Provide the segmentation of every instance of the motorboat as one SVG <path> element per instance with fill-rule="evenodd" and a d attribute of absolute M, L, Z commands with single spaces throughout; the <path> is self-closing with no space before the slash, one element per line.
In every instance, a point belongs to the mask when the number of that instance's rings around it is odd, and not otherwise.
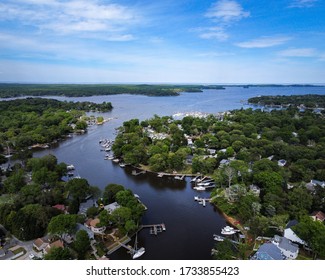
<path fill-rule="evenodd" d="M 224 238 L 218 235 L 214 234 L 214 240 L 217 241 L 224 241 Z"/>
<path fill-rule="evenodd" d="M 192 188 L 198 191 L 202 191 L 206 190 L 206 188 L 202 186 L 200 186 Z"/>
<path fill-rule="evenodd" d="M 226 235 L 231 235 L 236 233 L 236 231 L 233 227 L 227 226 L 226 226 L 221 230 L 221 234 Z"/>

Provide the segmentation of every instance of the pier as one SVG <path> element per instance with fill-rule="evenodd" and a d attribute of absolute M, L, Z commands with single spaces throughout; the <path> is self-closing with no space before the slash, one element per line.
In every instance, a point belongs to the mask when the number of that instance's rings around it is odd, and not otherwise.
<path fill-rule="evenodd" d="M 206 202 L 211 202 L 211 198 L 201 198 L 197 196 L 195 196 L 194 199 L 196 201 L 198 201 L 198 203 L 203 205 L 204 207 L 206 206 Z"/>
<path fill-rule="evenodd" d="M 145 225 L 141 225 L 139 229 L 139 231 L 145 228 L 149 228 L 150 230 L 150 234 L 154 235 L 158 235 L 158 233 L 163 233 L 161 232 L 166 231 L 166 227 L 164 223 L 162 223 L 160 224 Z"/>
<path fill-rule="evenodd" d="M 147 172 L 144 170 L 137 172 L 137 170 L 132 170 L 132 174 L 133 176 L 137 176 L 143 174 L 145 174 Z"/>

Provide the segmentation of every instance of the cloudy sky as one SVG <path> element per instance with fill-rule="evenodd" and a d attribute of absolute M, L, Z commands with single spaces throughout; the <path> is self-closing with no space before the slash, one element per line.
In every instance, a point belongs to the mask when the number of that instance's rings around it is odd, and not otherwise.
<path fill-rule="evenodd" d="M 325 83 L 325 0 L 221 0 L 215 1 L 203 0 L 16 0 L 0 0 L 0 82 L 79 83 L 319 83 Z"/>

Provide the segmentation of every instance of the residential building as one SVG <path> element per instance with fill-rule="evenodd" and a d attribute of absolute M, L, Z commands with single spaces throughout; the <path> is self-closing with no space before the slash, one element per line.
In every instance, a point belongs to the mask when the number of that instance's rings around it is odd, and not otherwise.
<path fill-rule="evenodd" d="M 302 245 L 306 245 L 306 242 L 299 237 L 294 231 L 292 228 L 294 226 L 298 224 L 298 221 L 296 220 L 292 220 L 288 222 L 284 231 L 284 237 L 285 237 L 291 241 L 295 243 L 298 243 Z"/>
<path fill-rule="evenodd" d="M 297 244 L 293 244 L 290 240 L 285 237 L 280 237 L 282 236 L 275 235 L 272 241 L 272 243 L 278 247 L 281 251 L 281 252 L 286 258 L 287 259 L 296 259 L 299 253 L 299 247 Z"/>
<path fill-rule="evenodd" d="M 325 218 L 325 214 L 321 211 L 315 211 L 309 216 L 315 221 L 319 221 L 324 222 Z"/>
<path fill-rule="evenodd" d="M 285 258 L 281 251 L 277 246 L 272 243 L 266 243 L 262 244 L 254 255 L 251 259 L 254 260 L 284 260 Z"/>

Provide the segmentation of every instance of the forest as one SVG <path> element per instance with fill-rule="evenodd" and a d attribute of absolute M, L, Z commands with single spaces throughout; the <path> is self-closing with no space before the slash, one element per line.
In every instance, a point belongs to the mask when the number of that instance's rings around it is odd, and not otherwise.
<path fill-rule="evenodd" d="M 3 163 L 6 159 L 3 155 L 17 154 L 18 157 L 24 158 L 29 153 L 28 148 L 36 144 L 48 144 L 63 138 L 71 133 L 87 129 L 87 118 L 85 113 L 91 111 L 107 112 L 113 109 L 111 102 L 105 102 L 101 104 L 97 104 L 90 102 L 64 102 L 52 99 L 34 98 L 28 98 L 26 99 L 20 99 L 4 101 L 0 101 L 0 163 Z"/>
<path fill-rule="evenodd" d="M 225 89 L 221 86 L 213 85 L 209 86 L 197 85 L 155 85 L 141 84 L 137 85 L 127 84 L 122 85 L 116 84 L 0 84 L 0 98 L 5 98 L 27 96 L 58 96 L 77 97 L 99 95 L 131 94 L 145 95 L 150 96 L 177 96 L 181 92 L 200 92 L 204 89 Z"/>
<path fill-rule="evenodd" d="M 323 95 L 309 94 L 311 95 L 306 95 L 282 96 L 279 95 L 275 96 L 265 96 L 255 97 L 248 99 L 248 103 L 250 104 L 266 106 L 299 106 L 302 108 L 325 108 L 325 96 Z"/>
<path fill-rule="evenodd" d="M 310 110 L 301 111 L 294 107 L 284 110 L 274 110 L 270 112 L 250 109 L 230 111 L 222 117 L 211 115 L 206 118 L 185 117 L 181 120 L 175 120 L 170 117 L 154 117 L 148 120 L 140 122 L 136 119 L 125 122 L 120 129 L 112 149 L 116 156 L 121 158 L 127 163 L 157 172 L 200 174 L 212 177 L 217 187 L 210 193 L 215 205 L 225 213 L 236 218 L 243 224 L 249 227 L 252 235 L 256 236 L 266 234 L 271 226 L 281 231 L 290 219 L 306 221 L 305 217 L 314 211 L 325 211 L 325 189 L 322 184 L 325 180 L 325 128 L 324 115 Z M 305 235 L 314 251 L 325 259 L 325 225 L 321 224 L 314 231 Z M 306 226 L 300 232 L 307 232 L 308 223 L 301 223 Z M 258 194 L 253 190 L 259 190 Z"/>

